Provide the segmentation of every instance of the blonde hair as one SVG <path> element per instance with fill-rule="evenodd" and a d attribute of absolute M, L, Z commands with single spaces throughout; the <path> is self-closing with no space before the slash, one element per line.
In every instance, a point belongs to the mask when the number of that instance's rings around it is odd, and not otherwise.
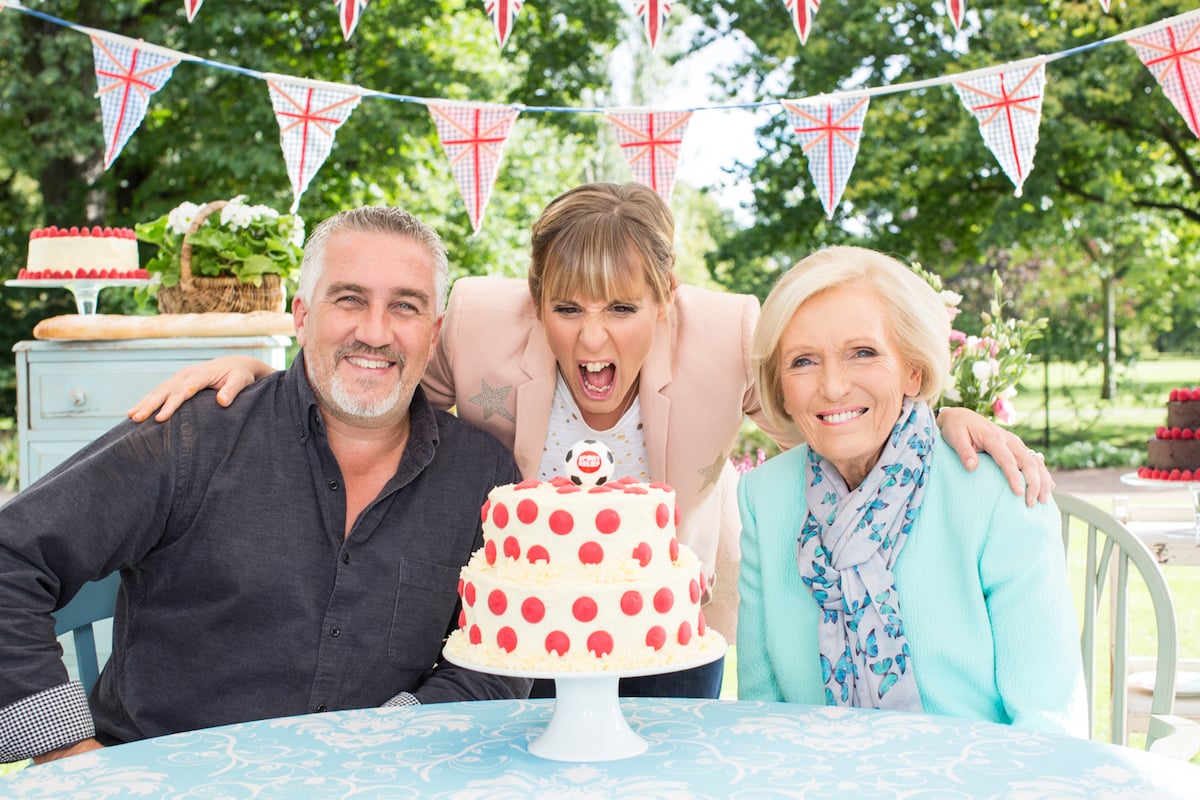
<path fill-rule="evenodd" d="M 949 377 L 950 365 L 949 336 L 951 328 L 949 315 L 937 292 L 917 274 L 893 258 L 866 248 L 839 246 L 821 250 L 799 261 L 780 279 L 764 302 L 752 345 L 754 377 L 764 414 L 772 425 L 785 429 L 794 425 L 784 406 L 778 349 L 781 337 L 794 317 L 810 299 L 831 289 L 850 286 L 874 293 L 885 309 L 885 326 L 896 342 L 905 361 L 921 370 L 921 385 L 917 400 L 933 403 L 940 395 Z"/>
<path fill-rule="evenodd" d="M 654 191 L 638 183 L 592 183 L 575 187 L 552 200 L 532 227 L 531 258 L 528 275 L 529 289 L 540 318 L 544 300 L 577 297 L 605 301 L 640 287 L 643 278 L 660 305 L 666 306 L 677 283 L 675 274 L 674 221 L 668 206 Z"/>

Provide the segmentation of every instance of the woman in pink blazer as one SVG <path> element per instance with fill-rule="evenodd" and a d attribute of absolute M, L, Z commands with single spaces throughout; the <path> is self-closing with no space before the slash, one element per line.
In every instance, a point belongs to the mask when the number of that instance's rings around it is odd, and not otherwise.
<path fill-rule="evenodd" d="M 675 271 L 674 220 L 666 203 L 641 183 L 580 185 L 553 200 L 532 228 L 529 280 L 486 277 L 461 278 L 453 285 L 434 356 L 421 383 L 432 402 L 487 430 L 511 448 L 525 477 L 560 475 L 567 447 L 583 438 L 604 440 L 618 458 L 615 475 L 667 482 L 675 488 L 680 508 L 679 540 L 697 552 L 713 588 L 704 608 L 709 623 L 732 641 L 736 634 L 736 592 L 740 526 L 736 498 L 737 475 L 729 460 L 745 415 L 785 448 L 800 443 L 767 424 L 752 386 L 750 344 L 760 308 L 756 298 L 679 285 Z M 1017 437 L 969 411 L 953 408 L 939 418 L 944 433 L 969 469 L 977 463 L 976 450 L 987 450 L 1005 471 L 1015 493 L 1045 500 L 1053 484 L 1043 465 Z M 140 421 L 161 406 L 158 418 L 166 418 L 198 385 L 219 387 L 218 401 L 227 405 L 241 388 L 271 368 L 261 362 L 231 357 L 181 371 L 140 402 L 129 414 Z M 720 692 L 721 661 L 694 670 L 622 681 L 623 695 L 715 697 Z"/>

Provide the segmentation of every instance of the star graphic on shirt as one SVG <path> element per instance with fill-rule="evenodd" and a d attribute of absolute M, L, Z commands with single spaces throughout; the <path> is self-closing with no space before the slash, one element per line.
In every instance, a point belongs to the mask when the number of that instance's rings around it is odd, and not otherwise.
<path fill-rule="evenodd" d="M 704 477 L 704 481 L 700 489 L 702 491 L 710 485 L 715 485 L 719 477 L 727 459 L 724 454 L 719 453 L 713 463 L 697 471 Z"/>
<path fill-rule="evenodd" d="M 482 380 L 482 389 L 480 393 L 470 398 L 470 402 L 480 406 L 483 410 L 483 418 L 486 422 L 492 414 L 498 414 L 510 422 L 516 421 L 505 405 L 507 397 L 511 391 L 512 385 L 492 388 L 486 380 Z"/>

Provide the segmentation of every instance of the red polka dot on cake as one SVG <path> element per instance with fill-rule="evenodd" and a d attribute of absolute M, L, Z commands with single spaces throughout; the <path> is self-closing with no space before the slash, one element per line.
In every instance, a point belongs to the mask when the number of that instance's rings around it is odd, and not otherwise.
<path fill-rule="evenodd" d="M 549 554 L 545 547 L 538 545 L 534 545 L 527 553 L 527 560 L 531 563 L 549 563 L 550 559 Z"/>
<path fill-rule="evenodd" d="M 498 616 L 504 613 L 507 608 L 507 598 L 505 594 L 502 590 L 496 589 L 491 592 L 488 597 L 488 608 L 490 612 Z"/>
<path fill-rule="evenodd" d="M 692 637 L 692 632 L 691 625 L 685 621 L 680 624 L 677 637 L 679 644 L 686 646 L 690 641 Z"/>
<path fill-rule="evenodd" d="M 495 526 L 502 529 L 507 526 L 509 519 L 509 513 L 507 507 L 502 503 L 497 503 L 492 511 L 492 519 Z"/>
<path fill-rule="evenodd" d="M 510 653 L 517 647 L 517 634 L 511 627 L 505 626 L 497 632 L 497 645 L 502 649 Z"/>
<path fill-rule="evenodd" d="M 679 543 L 676 538 L 672 538 L 669 545 L 669 555 L 670 559 L 673 563 L 678 561 L 679 557 Z"/>
<path fill-rule="evenodd" d="M 628 616 L 633 616 L 637 614 L 642 610 L 644 603 L 643 597 L 639 591 L 633 590 L 629 590 L 622 595 L 620 602 L 621 610 Z"/>
<path fill-rule="evenodd" d="M 541 485 L 541 481 L 537 479 L 529 479 L 521 481 L 520 483 L 514 485 L 514 491 L 534 489 Z"/>
<path fill-rule="evenodd" d="M 603 562 L 604 558 L 604 553 L 603 549 L 599 543 L 592 541 L 588 541 L 581 545 L 578 552 L 579 561 L 583 564 L 599 564 Z"/>
<path fill-rule="evenodd" d="M 461 629 L 466 626 L 466 618 L 465 609 L 460 609 L 457 626 Z"/>
<path fill-rule="evenodd" d="M 610 654 L 613 648 L 613 638 L 608 632 L 601 630 L 593 633 L 588 637 L 587 644 L 587 648 L 591 652 L 598 658 Z"/>
<path fill-rule="evenodd" d="M 462 593 L 463 598 L 469 607 L 474 606 L 476 599 L 476 586 L 471 582 L 467 582 Z"/>
<path fill-rule="evenodd" d="M 666 641 L 666 634 L 665 630 L 662 626 L 654 625 L 647 631 L 646 640 L 646 645 L 656 651 L 662 648 Z"/>
<path fill-rule="evenodd" d="M 480 628 L 476 625 L 472 625 L 468 632 L 468 637 L 471 644 L 478 645 L 482 643 L 482 637 Z"/>
<path fill-rule="evenodd" d="M 616 532 L 620 526 L 620 517 L 618 513 L 611 509 L 604 509 L 597 514 L 595 521 L 596 529 L 603 534 L 611 534 Z"/>
<path fill-rule="evenodd" d="M 545 648 L 548 653 L 555 653 L 561 657 L 566 655 L 570 647 L 570 640 L 566 633 L 556 629 L 547 635 L 545 641 Z"/>
<path fill-rule="evenodd" d="M 698 621 L 697 632 L 699 636 L 703 637 L 707 630 L 707 625 L 703 610 L 698 611 Z"/>
<path fill-rule="evenodd" d="M 517 517 L 520 522 L 527 525 L 532 524 L 536 519 L 538 515 L 538 507 L 535 501 L 527 499 L 523 499 L 518 503 L 517 510 Z"/>
<path fill-rule="evenodd" d="M 570 533 L 574 527 L 574 521 L 572 516 L 569 512 L 561 510 L 557 510 L 551 513 L 549 520 L 549 527 L 552 532 L 559 535 L 565 535 Z"/>
<path fill-rule="evenodd" d="M 699 601 L 701 596 L 700 586 L 698 580 L 694 579 L 689 582 L 689 598 L 692 603 L 695 603 Z"/>
<path fill-rule="evenodd" d="M 592 598 L 584 596 L 579 598 L 573 603 L 572 610 L 573 615 L 579 622 L 590 622 L 596 617 L 598 610 L 597 603 Z"/>
<path fill-rule="evenodd" d="M 503 550 L 505 556 L 514 560 L 520 557 L 521 548 L 519 540 L 513 536 L 509 536 L 504 539 Z"/>
<path fill-rule="evenodd" d="M 673 607 L 674 601 L 673 592 L 668 588 L 664 587 L 655 593 L 653 603 L 656 610 L 660 613 L 667 613 Z"/>
<path fill-rule="evenodd" d="M 491 503 L 490 497 L 489 499 L 485 501 L 481 508 L 481 522 L 486 523 Z"/>
<path fill-rule="evenodd" d="M 521 607 L 522 617 L 527 621 L 535 624 L 539 622 L 544 618 L 545 612 L 545 608 L 544 603 L 538 598 L 534 597 L 530 597 L 524 600 Z"/>
<path fill-rule="evenodd" d="M 632 557 L 637 560 L 641 567 L 647 567 L 652 559 L 652 549 L 649 543 L 641 542 L 633 549 Z"/>
<path fill-rule="evenodd" d="M 666 504 L 659 504 L 656 509 L 656 523 L 660 529 L 666 528 L 670 522 L 671 514 L 670 510 Z"/>
<path fill-rule="evenodd" d="M 494 540 L 489 540 L 485 542 L 484 551 L 486 561 L 490 565 L 495 565 L 497 554 L 497 548 Z"/>

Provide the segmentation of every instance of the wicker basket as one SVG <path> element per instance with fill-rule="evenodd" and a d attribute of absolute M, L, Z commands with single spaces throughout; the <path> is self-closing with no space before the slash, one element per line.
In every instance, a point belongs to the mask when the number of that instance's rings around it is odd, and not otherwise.
<path fill-rule="evenodd" d="M 218 312 L 231 313 L 244 313 L 261 310 L 283 312 L 286 304 L 286 293 L 281 277 L 274 274 L 263 274 L 261 286 L 240 281 L 235 277 L 193 277 L 191 270 L 192 246 L 187 237 L 198 230 L 208 216 L 226 206 L 228 201 L 214 201 L 203 206 L 197 213 L 184 238 L 181 249 L 180 282 L 175 286 L 159 288 L 157 295 L 159 312 L 172 314 Z"/>

